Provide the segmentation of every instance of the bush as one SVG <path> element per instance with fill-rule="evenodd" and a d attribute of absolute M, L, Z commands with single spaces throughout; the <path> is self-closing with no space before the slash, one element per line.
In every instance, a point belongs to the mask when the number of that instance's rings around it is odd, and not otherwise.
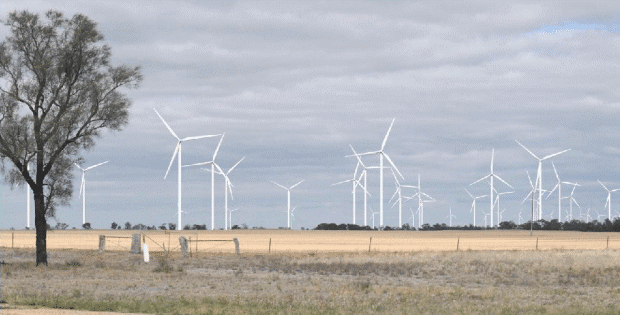
<path fill-rule="evenodd" d="M 91 229 L 91 224 L 88 222 L 85 223 L 81 226 L 85 229 Z"/>
<path fill-rule="evenodd" d="M 111 225 L 111 229 L 114 230 L 118 227 L 118 224 L 115 222 L 114 221 Z"/>

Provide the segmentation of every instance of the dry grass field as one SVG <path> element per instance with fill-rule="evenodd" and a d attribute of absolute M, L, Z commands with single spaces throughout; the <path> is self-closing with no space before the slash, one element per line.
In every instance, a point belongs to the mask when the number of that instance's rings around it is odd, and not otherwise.
<path fill-rule="evenodd" d="M 36 268 L 34 264 L 33 236 L 21 231 L 15 231 L 14 249 L 10 249 L 11 231 L 1 232 L 1 297 L 12 306 L 70 308 L 87 310 L 161 314 L 485 314 L 620 314 L 620 239 L 610 234 L 610 249 L 606 250 L 607 233 L 534 232 L 533 238 L 523 231 L 421 232 L 385 231 L 331 231 L 239 230 L 233 231 L 174 231 L 170 236 L 172 248 L 178 247 L 178 235 L 208 239 L 239 238 L 242 255 L 235 255 L 233 243 L 198 243 L 198 255 L 181 259 L 179 253 L 151 252 L 151 262 L 143 263 L 141 255 L 129 254 L 129 244 L 117 251 L 97 252 L 98 234 L 113 235 L 108 231 L 53 231 L 49 239 L 49 266 Z M 153 242 L 167 243 L 168 235 L 160 231 L 146 231 L 146 240 L 152 250 L 158 247 Z M 272 251 L 268 254 L 269 238 L 272 238 Z M 539 251 L 535 250 L 535 238 L 539 238 Z M 136 231 L 116 231 L 127 235 Z M 373 237 L 370 254 L 367 246 Z M 458 237 L 460 251 L 455 251 Z"/>
<path fill-rule="evenodd" d="M 445 251 L 457 250 L 457 244 L 460 250 L 536 250 L 538 241 L 538 250 L 568 250 L 609 249 L 620 249 L 620 235 L 612 233 L 549 231 L 534 231 L 531 237 L 529 231 L 510 230 L 448 231 L 366 231 L 266 230 L 166 231 L 144 230 L 53 230 L 48 232 L 47 245 L 50 250 L 63 249 L 96 250 L 99 244 L 99 235 L 128 238 L 106 238 L 106 249 L 112 251 L 129 251 L 131 242 L 130 236 L 135 233 L 142 234 L 145 242 L 149 244 L 150 251 L 163 251 L 163 248 L 179 251 L 179 236 L 201 241 L 192 243 L 192 251 L 198 250 L 198 254 L 211 253 L 234 253 L 234 244 L 230 242 L 204 242 L 204 240 L 232 240 L 233 236 L 239 239 L 242 253 L 269 253 L 269 244 L 271 239 L 271 253 L 347 252 L 352 253 L 367 252 L 370 244 L 371 251 L 384 252 Z M 7 248 L 34 248 L 35 240 L 35 231 L 6 231 L 0 231 L 0 246 Z"/>

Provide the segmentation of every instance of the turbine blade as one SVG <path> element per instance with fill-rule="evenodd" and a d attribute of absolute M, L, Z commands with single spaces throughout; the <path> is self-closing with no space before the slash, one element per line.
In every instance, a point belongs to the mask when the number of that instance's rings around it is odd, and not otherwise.
<path fill-rule="evenodd" d="M 175 149 L 172 157 L 169 164 L 168 168 L 164 177 L 165 180 L 167 177 L 167 175 L 179 150 L 180 144 L 181 146 L 181 141 L 179 140 Z"/>
<path fill-rule="evenodd" d="M 381 150 L 383 150 L 387 140 L 390 132 L 392 128 L 393 124 L 395 120 L 395 117 L 394 117 L 383 141 L 382 143 Z"/>
<path fill-rule="evenodd" d="M 399 190 L 398 188 L 397 188 L 392 196 L 388 202 L 389 204 L 397 194 Z"/>
<path fill-rule="evenodd" d="M 360 153 L 362 154 L 347 155 L 346 157 L 361 156 L 376 154 L 383 152 L 381 151 L 371 151 L 373 152 Z"/>
<path fill-rule="evenodd" d="M 153 108 L 155 112 L 165 125 L 166 127 L 169 131 L 176 139 L 180 141 L 180 139 L 172 129 L 163 118 L 156 110 L 157 109 Z"/>
<path fill-rule="evenodd" d="M 86 172 L 88 170 L 94 168 L 109 162 L 110 161 L 106 161 L 104 162 L 103 162 L 93 166 L 91 166 L 85 169 Z"/>
<path fill-rule="evenodd" d="M 231 167 L 227 173 L 228 175 L 239 163 L 240 165 L 241 161 L 243 161 L 245 157 L 242 157 L 235 165 Z"/>
<path fill-rule="evenodd" d="M 185 167 L 197 166 L 206 165 L 213 163 L 213 161 L 209 161 L 207 162 L 203 162 L 197 163 L 186 165 L 182 165 L 183 169 Z M 208 171 L 210 171 L 209 169 Z"/>
<path fill-rule="evenodd" d="M 358 161 L 358 162 L 364 169 L 366 168 L 361 159 L 357 154 L 353 147 L 349 144 L 354 154 L 354 155 Z"/>
<path fill-rule="evenodd" d="M 388 161 L 396 171 L 403 180 L 404 180 L 404 177 L 403 176 L 394 164 L 390 158 L 386 153 L 382 152 L 382 153 Z"/>
<path fill-rule="evenodd" d="M 330 185 L 333 186 L 341 184 L 348 182 L 354 181 L 352 179 L 348 179 L 348 180 L 343 181 Z"/>
<path fill-rule="evenodd" d="M 214 137 L 220 136 L 220 134 L 216 134 L 218 135 L 207 135 L 197 136 L 187 137 L 181 140 L 182 141 L 196 140 L 198 139 Z"/>
<path fill-rule="evenodd" d="M 505 181 L 502 178 L 497 175 L 493 174 L 494 177 L 498 179 L 511 188 L 514 189 L 514 187 L 513 187 Z"/>
<path fill-rule="evenodd" d="M 527 199 L 528 201 L 528 199 L 532 193 L 532 191 L 530 191 L 526 197 L 524 199 L 521 204 L 523 204 Z"/>
<path fill-rule="evenodd" d="M 273 181 L 271 182 L 273 183 L 287 190 L 288 190 L 288 188 L 281 185 Z"/>
<path fill-rule="evenodd" d="M 491 168 L 491 174 L 493 174 L 494 157 L 494 148 L 492 148 L 492 154 L 491 165 L 490 170 Z"/>
<path fill-rule="evenodd" d="M 609 193 L 609 189 L 601 182 L 599 182 L 601 181 L 597 179 L 597 180 L 599 183 L 599 184 L 603 186 L 605 190 L 607 190 Z"/>
<path fill-rule="evenodd" d="M 292 189 L 304 181 L 306 179 L 302 180 L 290 187 L 289 189 Z"/>
<path fill-rule="evenodd" d="M 219 142 L 213 155 L 213 156 L 212 160 L 215 161 L 217 154 L 219 150 L 219 149 L 224 137 L 224 133 L 223 133 Z"/>
<path fill-rule="evenodd" d="M 470 198 L 475 198 L 467 189 L 463 189 L 472 197 Z"/>
<path fill-rule="evenodd" d="M 514 140 L 523 148 L 531 155 L 538 160 L 540 160 L 539 158 L 523 145 L 519 142 L 520 141 Z"/>
<path fill-rule="evenodd" d="M 558 155 L 566 152 L 572 149 L 568 149 L 560 152 L 559 152 L 546 156 L 541 159 L 541 161 Z"/>
<path fill-rule="evenodd" d="M 77 167 L 81 170 L 85 170 L 81 167 L 79 167 L 81 166 L 76 163 L 74 163 L 76 166 Z"/>
<path fill-rule="evenodd" d="M 560 181 L 561 181 L 557 172 L 555 165 L 554 165 L 553 161 L 551 161 L 556 177 L 560 183 Z"/>
<path fill-rule="evenodd" d="M 556 184 L 554 188 L 549 193 L 545 199 L 546 200 L 552 195 L 555 190 L 559 187 L 560 183 Z"/>
<path fill-rule="evenodd" d="M 469 185 L 470 186 L 479 182 L 485 179 L 490 177 L 491 175 L 492 177 L 492 174 L 488 174 L 490 175 L 487 175 L 480 179 L 474 182 Z"/>

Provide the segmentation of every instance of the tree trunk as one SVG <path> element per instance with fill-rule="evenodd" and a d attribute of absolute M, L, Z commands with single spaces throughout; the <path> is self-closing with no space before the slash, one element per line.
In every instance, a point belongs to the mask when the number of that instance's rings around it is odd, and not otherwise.
<path fill-rule="evenodd" d="M 42 191 L 34 193 L 35 213 L 36 239 L 36 264 L 38 267 L 41 263 L 47 266 L 46 238 L 47 226 L 45 212 L 44 195 Z"/>

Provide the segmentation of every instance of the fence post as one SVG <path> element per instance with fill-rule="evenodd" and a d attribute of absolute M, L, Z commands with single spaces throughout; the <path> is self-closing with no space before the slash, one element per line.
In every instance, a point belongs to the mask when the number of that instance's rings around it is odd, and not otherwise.
<path fill-rule="evenodd" d="M 235 244 L 236 255 L 240 255 L 240 251 L 238 238 L 233 238 L 233 240 Z"/>
<path fill-rule="evenodd" d="M 180 236 L 179 239 L 181 250 L 181 257 L 185 257 L 187 255 L 188 251 L 188 245 L 187 240 L 184 236 Z"/>
<path fill-rule="evenodd" d="M 14 247 L 14 232 L 12 232 L 12 250 Z"/>
<path fill-rule="evenodd" d="M 271 237 L 269 240 L 269 254 L 271 251 Z"/>
<path fill-rule="evenodd" d="M 372 237 L 370 237 L 369 247 L 368 251 L 370 254 L 371 249 Z"/>
<path fill-rule="evenodd" d="M 459 248 L 460 238 L 457 238 L 457 247 L 456 249 L 458 252 Z"/>
<path fill-rule="evenodd" d="M 143 256 L 144 262 L 147 263 L 149 262 L 149 248 L 147 243 L 144 243 L 144 247 Z"/>
<path fill-rule="evenodd" d="M 538 239 L 537 237 L 536 244 L 536 250 L 538 250 Z"/>
<path fill-rule="evenodd" d="M 140 234 L 133 234 L 132 236 L 131 253 L 133 253 L 137 254 L 141 252 Z"/>
<path fill-rule="evenodd" d="M 607 248 L 605 249 L 609 249 L 609 236 L 607 236 Z"/>
<path fill-rule="evenodd" d="M 99 252 L 101 253 L 105 251 L 105 235 L 99 235 Z"/>

